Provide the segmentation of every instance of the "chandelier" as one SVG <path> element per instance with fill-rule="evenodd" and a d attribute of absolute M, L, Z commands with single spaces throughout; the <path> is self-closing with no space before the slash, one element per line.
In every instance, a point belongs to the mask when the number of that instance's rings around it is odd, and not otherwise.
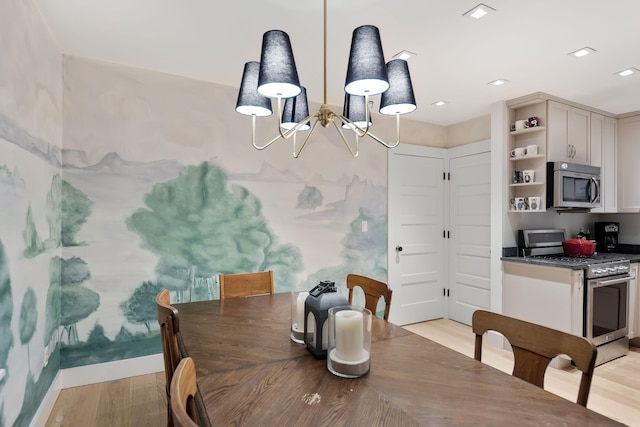
<path fill-rule="evenodd" d="M 378 27 L 367 25 L 354 29 L 346 77 L 343 114 L 334 113 L 327 103 L 327 0 L 324 0 L 324 99 L 320 109 L 314 114 L 309 114 L 306 89 L 300 85 L 289 36 L 281 30 L 267 31 L 263 36 L 260 62 L 250 61 L 245 64 L 236 107 L 237 112 L 252 117 L 252 144 L 257 149 L 261 151 L 280 139 L 293 139 L 293 157 L 297 159 L 305 147 L 318 124 L 326 128 L 333 124 L 349 152 L 354 158 L 358 156 L 360 138 L 368 136 L 388 148 L 395 148 L 400 142 L 400 116 L 417 109 L 407 62 L 402 59 L 394 59 L 385 64 Z M 372 96 L 381 95 L 379 112 L 384 115 L 396 115 L 396 141 L 386 142 L 369 131 L 373 124 L 371 118 Z M 278 131 L 274 138 L 262 145 L 256 144 L 256 118 L 272 115 L 272 99 L 277 99 Z M 296 146 L 296 136 L 299 131 L 309 131 L 300 147 Z M 342 128 L 355 133 L 355 144 L 350 144 Z"/>

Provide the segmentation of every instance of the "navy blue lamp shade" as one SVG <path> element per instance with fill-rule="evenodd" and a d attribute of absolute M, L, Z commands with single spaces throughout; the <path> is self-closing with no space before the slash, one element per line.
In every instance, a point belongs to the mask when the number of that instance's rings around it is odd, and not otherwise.
<path fill-rule="evenodd" d="M 412 112 L 417 108 L 407 62 L 401 59 L 395 59 L 387 62 L 387 68 L 390 86 L 388 90 L 382 94 L 380 108 L 379 110 L 381 114 L 389 115 L 404 114 Z"/>
<path fill-rule="evenodd" d="M 258 76 L 260 63 L 253 61 L 245 63 L 243 75 L 238 96 L 236 107 L 237 112 L 245 115 L 268 116 L 272 114 L 272 110 L 271 99 L 260 95 L 257 91 Z"/>
<path fill-rule="evenodd" d="M 363 129 L 367 127 L 366 114 L 366 98 L 363 96 L 345 94 L 345 99 L 343 109 L 343 115 L 360 128 Z M 354 129 L 351 123 L 343 123 L 341 127 L 348 129 Z M 372 126 L 372 120 L 369 116 L 369 126 Z"/>
<path fill-rule="evenodd" d="M 258 92 L 262 95 L 271 98 L 288 98 L 297 96 L 301 91 L 297 70 L 289 37 L 285 32 L 278 30 L 272 30 L 264 33 L 262 46 L 258 84 Z"/>
<path fill-rule="evenodd" d="M 379 31 L 377 27 L 369 25 L 365 25 L 357 28 L 353 31 L 352 41 L 345 85 L 345 91 L 352 95 L 377 95 L 387 90 L 389 86 L 387 72 L 387 68 L 385 64 Z"/>
<path fill-rule="evenodd" d="M 281 126 L 286 129 L 292 129 L 295 125 L 309 116 L 309 112 L 306 91 L 305 87 L 301 87 L 301 93 L 295 97 L 285 99 L 285 101 L 282 115 Z M 306 130 L 310 129 L 309 121 L 299 128 L 299 130 Z"/>

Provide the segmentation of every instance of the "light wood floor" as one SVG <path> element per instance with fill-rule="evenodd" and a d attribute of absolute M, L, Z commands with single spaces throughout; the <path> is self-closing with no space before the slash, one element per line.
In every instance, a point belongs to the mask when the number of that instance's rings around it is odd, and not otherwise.
<path fill-rule="evenodd" d="M 47 422 L 46 427 L 70 426 L 124 427 L 129 426 L 166 426 L 165 386 L 164 373 L 157 373 L 108 382 L 62 390 Z M 602 365 L 596 368 L 588 404 L 588 408 L 631 426 L 640 426 L 640 348 L 632 347 L 629 355 Z M 440 343 L 473 358 L 474 339 L 470 327 L 445 319 L 405 326 L 411 331 Z M 549 368 L 545 378 L 545 389 L 575 402 L 581 373 L 575 369 L 559 370 Z M 483 351 L 483 362 L 509 373 L 514 365 L 511 352 L 486 345 Z"/>

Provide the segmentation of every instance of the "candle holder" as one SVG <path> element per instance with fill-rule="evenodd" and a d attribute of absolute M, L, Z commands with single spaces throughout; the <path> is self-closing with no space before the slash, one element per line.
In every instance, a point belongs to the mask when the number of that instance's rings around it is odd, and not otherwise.
<path fill-rule="evenodd" d="M 292 341 L 300 344 L 304 344 L 304 327 L 305 305 L 305 301 L 310 292 L 301 290 L 291 292 L 291 320 L 290 337 Z M 311 329 L 314 326 L 310 325 Z"/>
<path fill-rule="evenodd" d="M 304 340 L 308 350 L 318 359 L 323 359 L 327 357 L 328 339 L 328 309 L 332 307 L 349 305 L 348 299 L 344 296 L 338 293 L 334 282 L 330 281 L 321 281 L 318 285 L 309 291 L 309 295 L 305 301 L 305 327 Z"/>
<path fill-rule="evenodd" d="M 327 367 L 329 371 L 338 376 L 346 378 L 357 378 L 366 375 L 370 369 L 370 356 L 372 315 L 371 311 L 365 308 L 346 306 L 329 308 L 328 313 L 328 322 L 329 326 L 328 337 L 328 346 Z"/>

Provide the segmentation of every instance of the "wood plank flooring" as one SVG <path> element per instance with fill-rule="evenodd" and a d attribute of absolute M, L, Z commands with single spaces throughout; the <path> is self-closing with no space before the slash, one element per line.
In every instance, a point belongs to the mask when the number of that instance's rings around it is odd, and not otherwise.
<path fill-rule="evenodd" d="M 161 426 L 166 425 L 165 387 L 164 372 L 62 390 L 46 424 L 47 427 L 79 426 L 114 427 Z M 633 427 L 640 426 L 640 348 L 632 347 L 629 355 L 602 365 L 596 368 L 588 404 L 588 408 Z M 473 358 L 474 339 L 470 327 L 447 319 L 440 319 L 406 326 L 408 330 L 433 340 Z M 581 373 L 574 369 L 560 370 L 549 368 L 545 378 L 545 389 L 575 402 Z M 483 362 L 509 373 L 514 365 L 511 352 L 486 345 L 483 351 Z"/>

